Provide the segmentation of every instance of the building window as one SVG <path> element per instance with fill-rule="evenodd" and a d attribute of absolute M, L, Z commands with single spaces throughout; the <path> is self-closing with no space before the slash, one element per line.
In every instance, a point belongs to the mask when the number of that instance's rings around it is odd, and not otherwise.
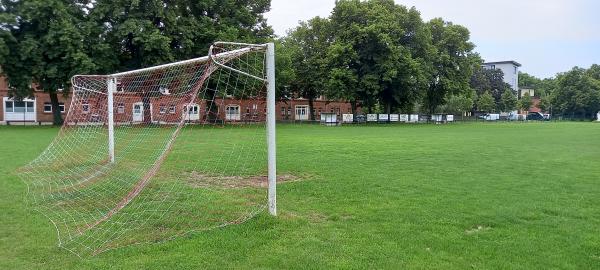
<path fill-rule="evenodd" d="M 5 104 L 5 111 L 8 112 L 14 112 L 14 110 L 13 101 L 6 101 Z"/>
<path fill-rule="evenodd" d="M 287 115 L 291 115 L 291 107 L 288 107 Z"/>
<path fill-rule="evenodd" d="M 83 101 L 82 104 L 82 112 L 85 113 L 89 113 L 90 109 L 90 105 L 89 105 L 88 101 Z"/>
<path fill-rule="evenodd" d="M 231 121 L 239 121 L 240 119 L 240 106 L 236 105 L 228 105 L 226 108 L 226 120 Z"/>
<path fill-rule="evenodd" d="M 159 106 L 159 114 L 166 114 L 167 110 L 166 105 L 162 104 L 160 105 Z"/>
<path fill-rule="evenodd" d="M 189 111 L 187 106 L 184 106 L 184 110 L 190 115 L 198 115 L 199 113 L 199 106 L 197 105 L 192 105 L 191 107 L 190 105 Z"/>
<path fill-rule="evenodd" d="M 5 103 L 5 112 L 10 113 L 24 113 L 26 112 L 31 113 L 35 112 L 34 103 L 33 101 L 17 101 L 7 100 Z"/>
<path fill-rule="evenodd" d="M 48 103 L 44 103 L 44 113 L 51 113 L 53 112 L 51 103 L 47 102 Z M 65 112 L 65 107 L 64 103 L 59 103 L 60 112 L 63 113 Z"/>
<path fill-rule="evenodd" d="M 176 109 L 175 105 L 170 105 L 169 109 L 169 113 L 171 114 L 175 114 L 176 110 Z"/>
<path fill-rule="evenodd" d="M 124 92 L 124 87 L 121 82 L 117 82 L 116 91 L 116 92 L 120 93 Z"/>
<path fill-rule="evenodd" d="M 124 103 L 118 103 L 117 106 L 117 112 L 118 114 L 122 114 L 124 113 L 124 109 L 125 109 Z"/>
<path fill-rule="evenodd" d="M 281 115 L 284 116 L 285 116 L 286 110 L 286 108 L 285 107 L 281 107 Z"/>

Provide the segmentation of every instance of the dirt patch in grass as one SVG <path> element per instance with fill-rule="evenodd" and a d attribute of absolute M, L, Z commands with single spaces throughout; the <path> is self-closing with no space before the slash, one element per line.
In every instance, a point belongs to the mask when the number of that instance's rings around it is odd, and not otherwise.
<path fill-rule="evenodd" d="M 188 177 L 188 181 L 189 185 L 195 188 L 226 188 L 230 189 L 239 188 L 268 188 L 268 179 L 266 175 L 258 176 L 221 176 L 207 175 L 196 172 L 191 172 Z M 303 181 L 299 177 L 289 174 L 277 175 L 277 183 L 280 184 L 290 182 Z"/>

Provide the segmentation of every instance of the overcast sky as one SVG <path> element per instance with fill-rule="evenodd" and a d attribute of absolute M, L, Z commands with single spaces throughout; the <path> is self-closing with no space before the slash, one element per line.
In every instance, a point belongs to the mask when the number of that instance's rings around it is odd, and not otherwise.
<path fill-rule="evenodd" d="M 600 1 L 595 0 L 437 0 L 396 0 L 397 3 L 409 6 L 415 6 L 421 13 L 425 21 L 435 17 L 441 17 L 449 21 L 466 26 L 471 32 L 471 39 L 477 46 L 475 50 L 487 61 L 515 60 L 523 65 L 521 70 L 542 78 L 554 76 L 558 72 L 566 71 L 574 66 L 587 67 L 594 63 L 600 64 Z M 266 16 L 278 36 L 284 35 L 288 29 L 295 27 L 298 23 L 316 16 L 327 17 L 333 9 L 335 0 L 272 0 L 272 9 Z"/>

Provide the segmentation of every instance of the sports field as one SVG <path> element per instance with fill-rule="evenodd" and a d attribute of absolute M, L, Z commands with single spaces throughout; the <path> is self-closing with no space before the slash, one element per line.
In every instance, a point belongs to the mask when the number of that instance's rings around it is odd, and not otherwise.
<path fill-rule="evenodd" d="M 56 230 L 44 216 L 27 208 L 23 200 L 27 186 L 15 175 L 15 170 L 37 156 L 57 133 L 58 129 L 49 127 L 0 127 L 0 269 L 295 269 L 380 269 L 600 269 L 600 123 L 474 123 L 474 124 L 332 127 L 304 125 L 282 125 L 278 127 L 278 173 L 300 176 L 299 180 L 278 186 L 278 218 L 272 218 L 265 212 L 242 224 L 197 233 L 164 243 L 137 245 L 109 251 L 83 260 L 56 246 Z"/>

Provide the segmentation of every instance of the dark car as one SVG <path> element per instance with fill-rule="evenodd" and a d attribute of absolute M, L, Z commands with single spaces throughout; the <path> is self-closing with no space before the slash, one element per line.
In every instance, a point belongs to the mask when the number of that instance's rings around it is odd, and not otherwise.
<path fill-rule="evenodd" d="M 527 120 L 541 121 L 545 121 L 548 120 L 544 115 L 538 112 L 532 112 L 527 115 Z"/>

